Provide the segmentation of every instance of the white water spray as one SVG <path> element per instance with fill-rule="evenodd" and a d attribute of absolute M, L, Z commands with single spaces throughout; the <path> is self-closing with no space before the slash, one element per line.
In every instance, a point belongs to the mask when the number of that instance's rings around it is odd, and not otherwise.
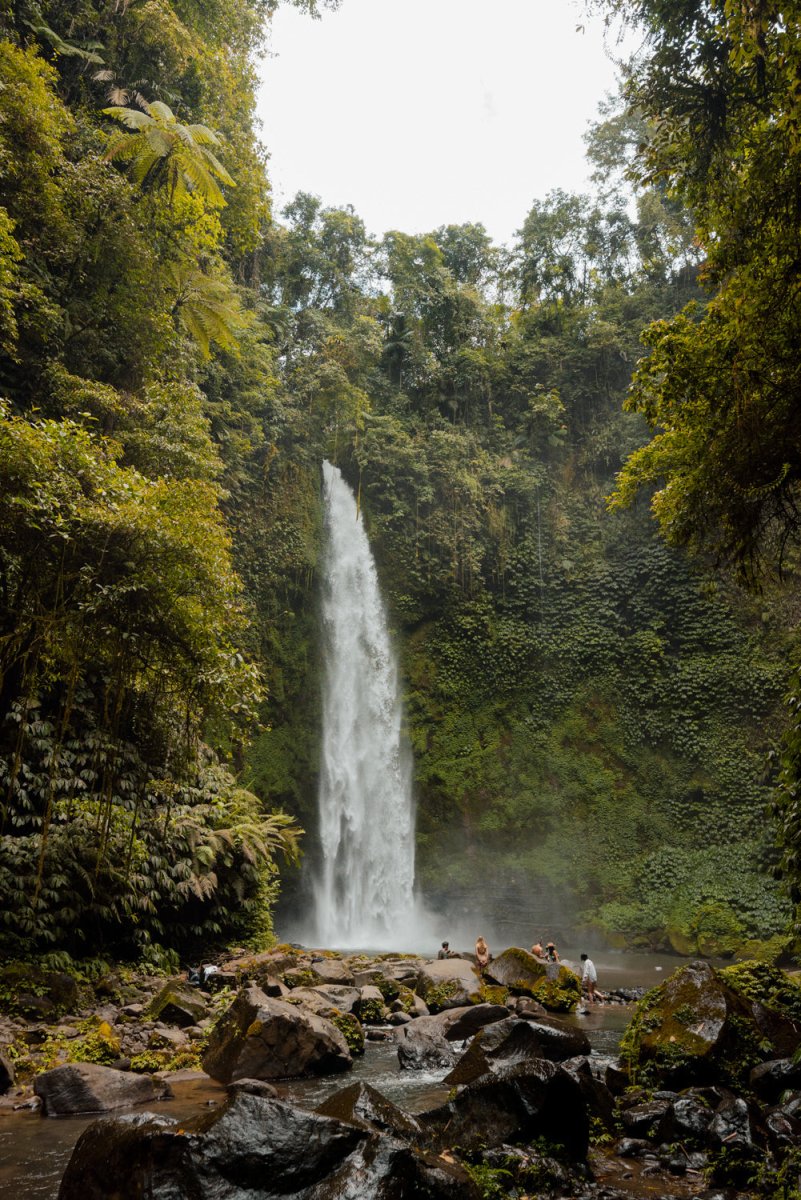
<path fill-rule="evenodd" d="M 323 945 L 342 947 L 403 948 L 418 929 L 414 899 L 414 818 L 409 754 L 404 741 L 396 665 L 390 642 L 374 561 L 353 494 L 336 467 L 323 463 L 326 540 L 323 561 L 323 616 L 325 645 L 321 771 L 319 810 L 323 862 L 315 890 L 317 935 Z"/>

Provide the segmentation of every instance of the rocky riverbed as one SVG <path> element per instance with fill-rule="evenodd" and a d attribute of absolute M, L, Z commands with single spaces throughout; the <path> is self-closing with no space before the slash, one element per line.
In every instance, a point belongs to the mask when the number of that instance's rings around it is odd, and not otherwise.
<path fill-rule="evenodd" d="M 598 1059 L 581 1029 L 564 1016 L 582 1002 L 577 977 L 566 967 L 549 968 L 518 948 L 505 951 L 482 976 L 468 958 L 432 961 L 410 956 L 348 956 L 282 947 L 261 955 L 236 954 L 218 963 L 199 988 L 186 981 L 121 973 L 74 990 L 62 979 L 20 980 L 0 1026 L 2 1106 L 39 1105 L 43 1117 L 100 1114 L 81 1136 L 61 1184 L 61 1200 L 116 1196 L 263 1198 L 381 1197 L 586 1196 L 751 1194 L 771 1195 L 771 1177 L 790 1178 L 801 1156 L 801 1070 L 792 1059 L 801 1039 L 801 991 L 784 973 L 752 963 L 715 972 L 707 963 L 690 963 L 643 999 L 626 1034 L 618 1067 Z M 437 1073 L 445 1088 L 438 1104 L 416 1113 L 399 1108 L 364 1080 L 348 1082 L 352 1066 L 375 1039 L 397 1056 L 400 1071 Z M 189 1120 L 161 1104 L 180 1068 L 219 1085 L 206 1112 Z M 288 1096 L 290 1079 L 330 1077 L 332 1094 L 313 1106 Z M 37 1020 L 23 1013 L 30 995 Z"/>

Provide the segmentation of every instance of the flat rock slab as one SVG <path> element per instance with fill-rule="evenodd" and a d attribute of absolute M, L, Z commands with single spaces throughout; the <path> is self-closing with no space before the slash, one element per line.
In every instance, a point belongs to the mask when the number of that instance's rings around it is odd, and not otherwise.
<path fill-rule="evenodd" d="M 335 1009 L 341 1012 L 352 1012 L 360 1000 L 360 990 L 354 987 L 330 985 L 322 985 L 314 988 L 296 988 L 287 993 L 293 1003 L 300 1001 L 304 1007 L 319 1016 L 325 1016 Z"/>
<path fill-rule="evenodd" d="M 34 1079 L 34 1093 L 42 1099 L 43 1110 L 46 1116 L 68 1116 L 91 1113 L 105 1113 L 140 1104 L 153 1103 L 171 1096 L 170 1088 L 163 1082 L 146 1075 L 138 1075 L 91 1063 L 65 1064 L 41 1074 Z"/>

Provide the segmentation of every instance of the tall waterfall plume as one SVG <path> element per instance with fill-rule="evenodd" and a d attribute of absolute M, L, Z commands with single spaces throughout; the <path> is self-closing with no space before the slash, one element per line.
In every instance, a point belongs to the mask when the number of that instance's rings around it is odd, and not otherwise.
<path fill-rule="evenodd" d="M 390 641 L 374 560 L 354 496 L 338 468 L 324 461 L 325 543 L 323 562 L 323 612 L 324 652 L 323 719 L 319 810 L 322 863 L 316 889 L 317 935 L 325 946 L 403 948 L 416 929 L 414 894 L 414 820 L 410 755 L 404 740 L 397 668 Z"/>

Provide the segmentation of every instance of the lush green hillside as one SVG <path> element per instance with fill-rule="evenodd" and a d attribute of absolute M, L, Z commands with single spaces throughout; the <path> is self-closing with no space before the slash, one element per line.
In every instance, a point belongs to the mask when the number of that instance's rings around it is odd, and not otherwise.
<path fill-rule="evenodd" d="M 624 459 L 648 440 L 642 416 L 621 411 L 645 325 L 707 301 L 698 284 L 699 249 L 688 213 L 656 183 L 642 190 L 635 215 L 611 168 L 648 134 L 641 118 L 610 111 L 589 142 L 602 185 L 592 197 L 555 193 L 533 205 L 511 250 L 493 246 L 479 224 L 368 239 L 358 215 L 301 194 L 276 218 L 253 121 L 254 66 L 271 0 L 155 0 L 127 5 L 32 3 L 0 6 L 0 895 L 0 952 L 147 953 L 195 949 L 217 938 L 269 938 L 279 851 L 292 858 L 300 820 L 313 863 L 319 709 L 316 567 L 320 544 L 320 459 L 335 459 L 357 491 L 375 549 L 401 657 L 418 792 L 421 883 L 435 905 L 482 886 L 490 909 L 498 878 L 550 892 L 555 908 L 626 943 L 727 951 L 780 934 L 788 915 L 770 873 L 774 835 L 766 816 L 765 752 L 779 734 L 791 619 L 772 596 L 757 600 L 659 540 L 644 499 L 611 514 L 605 502 Z M 302 879 L 289 877 L 287 904 L 302 904 Z"/>

